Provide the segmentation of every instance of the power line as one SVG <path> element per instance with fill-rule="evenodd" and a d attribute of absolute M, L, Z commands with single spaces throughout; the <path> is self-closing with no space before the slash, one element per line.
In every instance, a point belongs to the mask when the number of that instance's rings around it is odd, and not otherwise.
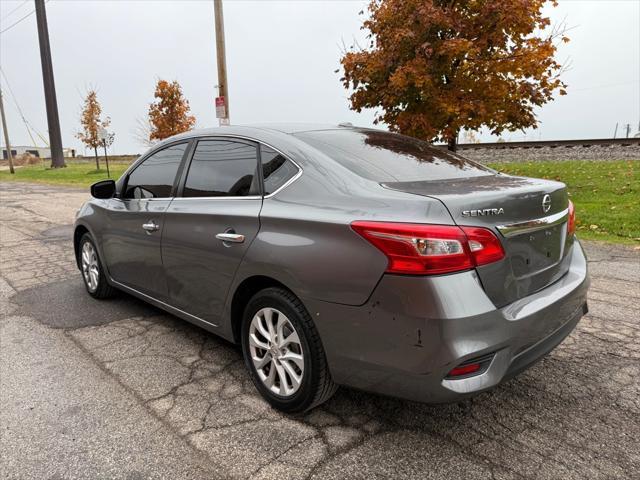
<path fill-rule="evenodd" d="M 30 16 L 35 13 L 35 9 L 30 12 L 9 26 L 4 29 L 0 31 L 0 35 L 4 33 L 20 23 Z M 49 0 L 46 0 L 45 4 L 49 2 Z"/>
<path fill-rule="evenodd" d="M 9 12 L 5 15 L 4 16 L 5 21 L 6 19 L 6 18 L 13 14 L 15 12 L 20 9 L 30 1 L 28 0 L 24 0 L 23 2 Z"/>
<path fill-rule="evenodd" d="M 0 73 L 4 79 L 10 94 L 18 112 L 32 141 L 33 145 L 38 146 L 31 132 L 32 130 L 48 147 L 48 142 L 38 130 L 28 121 L 23 112 L 12 89 L 7 77 L 2 68 L 0 66 Z"/>
<path fill-rule="evenodd" d="M 0 34 L 2 34 L 9 30 L 20 23 L 24 20 L 30 16 L 34 13 L 35 13 L 35 10 L 34 10 L 29 13 L 21 18 L 20 19 L 1 31 L 0 30 Z"/>

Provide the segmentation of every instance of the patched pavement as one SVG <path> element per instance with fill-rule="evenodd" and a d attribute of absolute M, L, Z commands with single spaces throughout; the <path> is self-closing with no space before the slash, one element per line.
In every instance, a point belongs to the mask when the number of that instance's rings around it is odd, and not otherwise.
<path fill-rule="evenodd" d="M 458 404 L 431 406 L 342 389 L 328 403 L 302 417 L 286 416 L 271 409 L 257 394 L 244 368 L 238 348 L 196 327 L 123 294 L 110 301 L 94 301 L 86 295 L 74 262 L 70 237 L 74 212 L 87 196 L 83 191 L 46 186 L 0 183 L 0 478 L 126 478 L 255 478 L 300 479 L 311 478 L 638 478 L 640 471 L 640 252 L 624 247 L 586 243 L 592 278 L 589 313 L 564 343 L 534 367 L 499 388 Z"/>

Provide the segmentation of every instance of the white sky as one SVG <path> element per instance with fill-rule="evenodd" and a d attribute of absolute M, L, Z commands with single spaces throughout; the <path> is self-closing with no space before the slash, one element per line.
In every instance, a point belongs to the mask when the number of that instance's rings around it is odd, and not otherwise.
<path fill-rule="evenodd" d="M 145 150 L 133 136 L 137 119 L 145 117 L 157 78 L 178 79 L 201 128 L 217 125 L 214 107 L 216 75 L 212 1 L 86 1 L 52 0 L 46 5 L 64 147 L 83 148 L 74 135 L 78 128 L 82 96 L 90 86 L 96 87 L 104 112 L 111 117 L 115 136 L 114 153 L 137 153 Z M 334 72 L 338 67 L 343 44 L 364 38 L 359 10 L 366 10 L 367 1 L 252 1 L 226 0 L 224 4 L 231 121 L 235 124 L 280 121 L 334 123 L 345 121 L 364 126 L 372 126 L 373 112 L 358 114 L 348 109 L 347 93 Z M 557 59 L 571 58 L 572 69 L 564 75 L 569 94 L 539 110 L 540 129 L 527 132 L 526 139 L 611 138 L 617 121 L 619 137 L 624 124 L 630 123 L 634 134 L 640 121 L 640 0 L 561 0 L 558 8 L 547 8 L 554 22 L 568 21 L 571 43 L 562 46 Z M 11 26 L 34 9 L 33 0 L 0 0 L 0 31 L 9 29 L 0 35 L 0 64 L 27 120 L 46 136 L 46 119 L 35 15 Z M 12 145 L 32 144 L 3 77 L 2 84 Z M 519 140 L 526 138 L 522 132 L 506 133 L 504 139 Z"/>

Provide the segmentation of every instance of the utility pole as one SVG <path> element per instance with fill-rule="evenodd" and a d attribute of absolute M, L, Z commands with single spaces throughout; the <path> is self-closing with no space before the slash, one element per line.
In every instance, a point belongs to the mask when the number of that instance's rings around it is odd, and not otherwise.
<path fill-rule="evenodd" d="M 9 139 L 7 122 L 6 121 L 1 88 L 0 90 L 0 112 L 3 128 L 5 143 L 9 165 L 10 173 L 13 174 L 15 173 L 14 168 L 11 147 Z"/>
<path fill-rule="evenodd" d="M 35 0 L 35 8 L 37 23 L 43 79 L 44 86 L 51 154 L 51 168 L 60 168 L 66 166 L 64 161 L 58 112 L 51 56 L 51 53 L 44 0 Z"/>
<path fill-rule="evenodd" d="M 228 86 L 227 82 L 226 59 L 224 27 L 223 9 L 222 0 L 214 0 L 215 31 L 216 41 L 216 48 L 219 96 L 216 100 L 216 115 L 219 119 L 219 125 L 230 125 Z"/>

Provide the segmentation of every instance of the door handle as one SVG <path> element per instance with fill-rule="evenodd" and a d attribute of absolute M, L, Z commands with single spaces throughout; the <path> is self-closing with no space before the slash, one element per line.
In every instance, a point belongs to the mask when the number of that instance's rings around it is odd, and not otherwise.
<path fill-rule="evenodd" d="M 225 243 L 243 243 L 245 239 L 245 236 L 240 234 L 232 233 L 224 232 L 226 233 L 220 233 L 216 235 L 216 239 L 218 239 L 224 242 Z"/>
<path fill-rule="evenodd" d="M 158 230 L 160 226 L 153 221 L 151 221 L 143 224 L 142 223 L 142 227 L 145 231 L 149 232 L 153 232 Z"/>

